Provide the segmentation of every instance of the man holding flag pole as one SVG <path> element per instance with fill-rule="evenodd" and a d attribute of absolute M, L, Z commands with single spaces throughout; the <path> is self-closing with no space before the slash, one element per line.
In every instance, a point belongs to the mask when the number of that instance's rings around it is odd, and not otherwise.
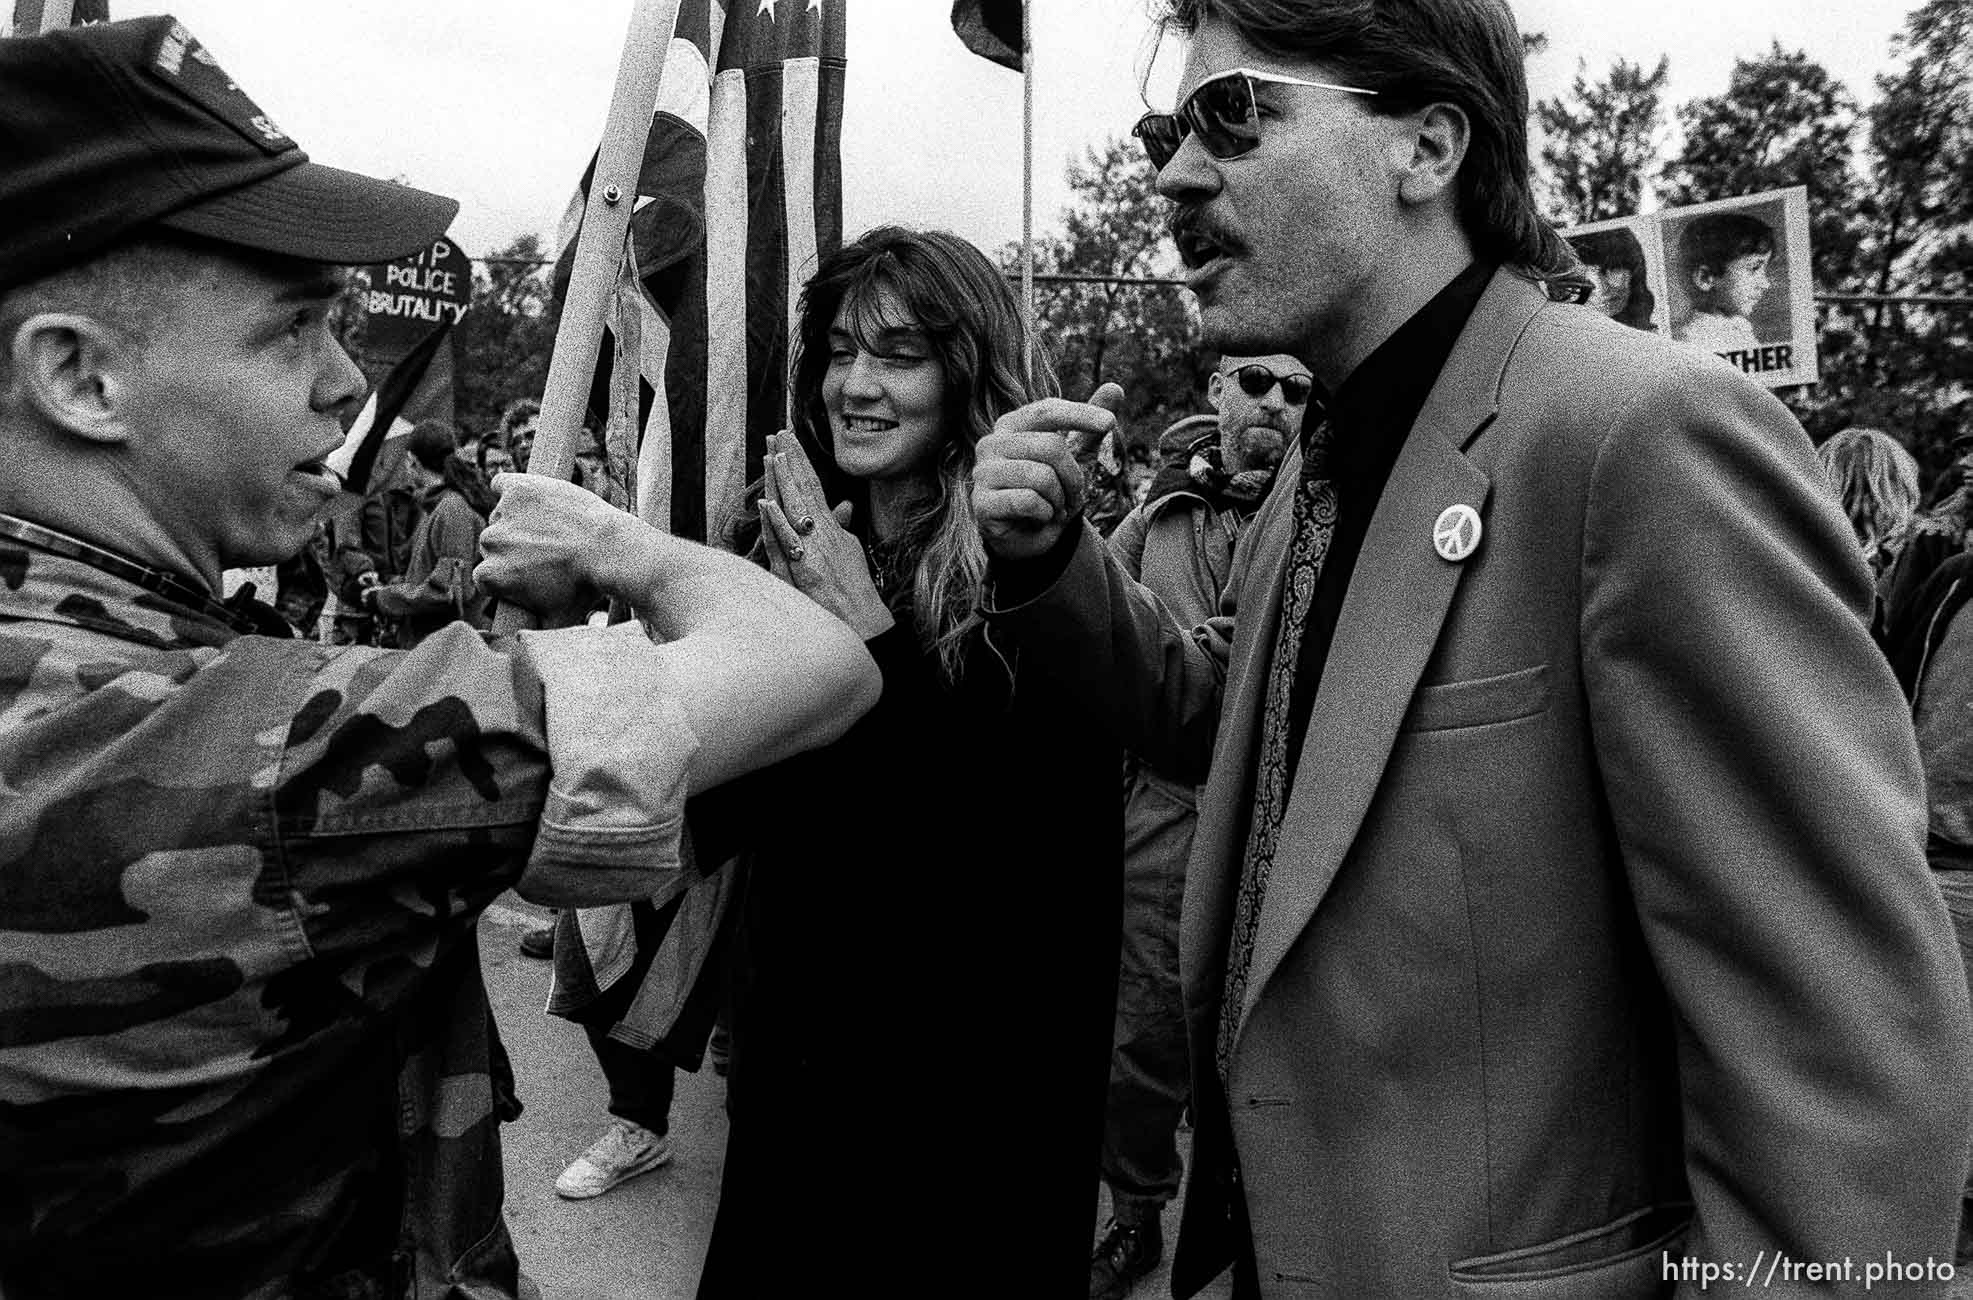
<path fill-rule="evenodd" d="M 624 600 L 668 640 L 572 627 L 490 642 L 454 623 L 408 653 L 297 642 L 266 606 L 216 599 L 221 569 L 279 561 L 303 544 L 338 483 L 325 467 L 362 380 L 326 323 L 339 266 L 392 259 L 443 235 L 457 204 L 416 189 L 313 164 L 173 18 L 155 17 L 0 41 L 0 495 L 0 1169 L 0 1291 L 13 1300 L 116 1294 L 314 1300 L 453 1294 L 516 1298 L 523 1286 L 501 1215 L 499 1117 L 473 924 L 501 889 L 565 907 L 644 897 L 686 869 L 680 837 L 685 796 L 839 735 L 876 698 L 876 671 L 852 632 L 787 586 L 738 559 L 664 536 L 569 485 L 509 475 L 477 581 L 557 625 L 600 592 Z"/>

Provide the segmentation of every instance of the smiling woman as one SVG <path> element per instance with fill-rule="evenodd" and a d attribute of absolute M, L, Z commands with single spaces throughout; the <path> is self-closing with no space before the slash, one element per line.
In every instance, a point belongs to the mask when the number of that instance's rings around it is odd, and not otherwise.
<path fill-rule="evenodd" d="M 1027 334 L 1017 302 L 996 269 L 973 246 L 949 234 L 880 227 L 825 262 L 804 291 L 793 379 L 796 427 L 787 443 L 798 455 L 811 448 L 830 502 L 850 507 L 853 528 L 869 556 L 875 587 L 903 621 L 910 622 L 950 683 L 962 677 L 984 592 L 986 559 L 968 501 L 975 446 L 1002 413 L 1057 391 L 1051 367 Z M 805 590 L 830 605 L 812 566 L 799 572 Z M 785 551 L 802 539 L 769 531 L 766 542 Z M 779 504 L 769 497 L 768 519 Z M 840 575 L 853 587 L 857 574 Z"/>
<path fill-rule="evenodd" d="M 943 427 L 944 375 L 931 353 L 929 339 L 896 291 L 880 285 L 863 304 L 842 303 L 828 331 L 829 364 L 823 380 L 823 401 L 839 468 L 851 477 L 885 485 L 883 499 L 904 508 L 918 481 L 935 476 L 935 460 L 945 439 Z M 892 523 L 900 521 L 902 511 L 888 511 Z"/>
<path fill-rule="evenodd" d="M 767 458 L 758 539 L 772 569 L 864 633 L 885 678 L 878 708 L 839 742 L 695 812 L 694 836 L 750 850 L 730 1092 L 732 1121 L 719 1211 L 701 1296 L 797 1295 L 836 1275 L 861 1294 L 1083 1296 L 1086 1286 L 1119 932 L 1121 837 L 1118 749 L 1075 721 L 1072 689 L 995 652 L 980 624 L 987 561 L 969 503 L 975 446 L 1000 416 L 1055 388 L 1045 359 L 1031 352 L 1015 298 L 988 259 L 956 236 L 877 229 L 825 260 L 803 296 L 794 379 L 795 431 L 777 436 Z M 1021 1194 L 1010 1200 L 981 1190 L 1010 1151 L 1020 1151 Z M 992 1213 L 992 1251 L 955 1246 L 952 1232 Z M 829 1194 L 790 1202 L 826 1168 Z"/>

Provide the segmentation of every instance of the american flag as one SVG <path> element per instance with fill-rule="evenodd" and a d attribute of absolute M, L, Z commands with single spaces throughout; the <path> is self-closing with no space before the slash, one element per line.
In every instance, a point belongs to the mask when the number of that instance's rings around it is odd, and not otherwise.
<path fill-rule="evenodd" d="M 837 247 L 841 236 L 840 128 L 844 93 L 845 0 L 684 0 L 663 69 L 660 98 L 643 160 L 629 242 L 590 406 L 603 419 L 610 460 L 634 486 L 637 513 L 678 536 L 717 541 L 725 534 L 748 482 L 760 475 L 765 436 L 788 424 L 789 335 L 799 291 L 821 254 Z M 593 163 L 563 220 L 557 287 L 564 293 Z"/>

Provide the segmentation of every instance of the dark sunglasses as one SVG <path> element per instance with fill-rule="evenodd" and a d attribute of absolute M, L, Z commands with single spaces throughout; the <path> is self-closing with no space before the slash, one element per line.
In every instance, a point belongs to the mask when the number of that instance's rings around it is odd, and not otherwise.
<path fill-rule="evenodd" d="M 1189 134 L 1196 134 L 1204 148 L 1216 159 L 1229 159 L 1249 153 L 1259 145 L 1259 118 L 1255 90 L 1256 83 L 1311 87 L 1364 96 L 1376 96 L 1377 91 L 1300 78 L 1240 66 L 1215 75 L 1200 83 L 1173 114 L 1147 113 L 1133 126 L 1133 134 L 1141 140 L 1155 168 L 1164 169 Z"/>
<path fill-rule="evenodd" d="M 1251 364 L 1238 368 L 1234 373 L 1242 391 L 1252 398 L 1262 398 L 1278 383 L 1281 388 L 1284 401 L 1289 405 L 1302 405 L 1308 400 L 1312 391 L 1312 379 L 1303 375 L 1277 376 L 1263 365 Z"/>

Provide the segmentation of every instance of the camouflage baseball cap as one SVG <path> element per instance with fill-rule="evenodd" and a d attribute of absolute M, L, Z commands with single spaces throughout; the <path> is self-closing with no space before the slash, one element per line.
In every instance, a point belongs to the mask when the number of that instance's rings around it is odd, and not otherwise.
<path fill-rule="evenodd" d="M 157 225 L 247 249 L 336 264 L 369 264 L 406 255 L 442 236 L 459 207 L 453 199 L 311 162 L 175 18 L 156 16 L 0 40 L 0 290 L 84 261 L 139 227 Z"/>

